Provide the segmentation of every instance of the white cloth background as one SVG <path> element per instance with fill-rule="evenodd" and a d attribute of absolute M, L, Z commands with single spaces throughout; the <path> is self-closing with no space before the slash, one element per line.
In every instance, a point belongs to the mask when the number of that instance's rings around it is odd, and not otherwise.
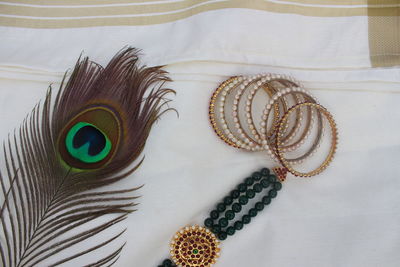
<path fill-rule="evenodd" d="M 183 226 L 202 222 L 214 205 L 247 175 L 264 166 L 272 167 L 272 163 L 264 153 L 249 153 L 229 147 L 217 138 L 208 122 L 208 101 L 214 89 L 220 82 L 233 75 L 271 72 L 288 74 L 303 82 L 332 113 L 337 121 L 340 137 L 336 158 L 325 172 L 311 179 L 288 178 L 277 198 L 243 230 L 223 242 L 221 257 L 215 267 L 395 267 L 400 265 L 400 173 L 399 169 L 400 145 L 400 68 L 370 69 L 366 17 L 318 18 L 241 9 L 226 9 L 204 13 L 179 21 L 158 25 L 85 28 L 73 29 L 32 29 L 0 27 L 0 140 L 4 140 L 43 96 L 50 82 L 56 89 L 65 69 L 72 68 L 82 50 L 93 60 L 104 64 L 122 47 L 128 45 L 143 49 L 142 61 L 148 65 L 165 65 L 174 81 L 167 85 L 178 92 L 172 105 L 179 111 L 179 118 L 172 112 L 166 114 L 153 128 L 144 152 L 146 159 L 138 171 L 122 182 L 122 186 L 130 187 L 146 184 L 138 193 L 142 195 L 138 211 L 132 214 L 120 225 L 129 228 L 123 237 L 127 243 L 116 266 L 127 267 L 154 267 L 168 255 L 168 243 L 173 234 Z M 81 266 L 78 260 L 64 266 Z"/>

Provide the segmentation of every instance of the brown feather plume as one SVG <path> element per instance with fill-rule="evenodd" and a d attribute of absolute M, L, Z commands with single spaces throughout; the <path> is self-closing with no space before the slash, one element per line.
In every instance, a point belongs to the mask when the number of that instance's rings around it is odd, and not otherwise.
<path fill-rule="evenodd" d="M 158 67 L 149 68 L 138 66 L 138 50 L 131 48 L 127 48 L 118 53 L 105 68 L 85 58 L 79 60 L 67 82 L 65 75 L 56 98 L 52 99 L 51 86 L 42 105 L 38 104 L 23 122 L 19 130 L 3 144 L 5 169 L 0 175 L 0 183 L 3 199 L 0 212 L 0 249 L 2 266 L 12 267 L 35 266 L 58 266 L 89 254 L 105 247 L 122 235 L 124 230 L 104 239 L 100 243 L 90 239 L 126 218 L 127 214 L 133 211 L 134 199 L 129 193 L 138 188 L 102 191 L 98 189 L 112 184 L 126 177 L 138 168 L 143 159 L 133 167 L 129 167 L 141 154 L 153 123 L 167 110 L 165 96 L 175 91 L 163 88 L 165 82 L 170 81 L 165 72 Z M 110 266 L 117 260 L 124 245 L 119 245 L 112 252 L 83 266 Z M 92 241 L 83 251 L 71 252 L 76 244 Z"/>

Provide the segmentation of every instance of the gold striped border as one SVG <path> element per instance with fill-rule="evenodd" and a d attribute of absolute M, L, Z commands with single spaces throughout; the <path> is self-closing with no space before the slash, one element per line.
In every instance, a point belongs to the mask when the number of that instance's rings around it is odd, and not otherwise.
<path fill-rule="evenodd" d="M 99 5 L 129 4 L 134 3 L 160 3 L 161 1 L 168 2 L 164 0 L 94 0 L 30 0 L 5 0 L 1 2 L 13 4 L 35 5 L 44 6 L 69 6 L 92 5 L 94 6 Z M 342 5 L 346 6 L 361 5 L 400 5 L 399 0 L 276 0 L 283 2 L 289 2 L 301 4 L 322 5 Z M 242 0 L 247 1 L 249 0 Z"/>
<path fill-rule="evenodd" d="M 1 15 L 27 16 L 38 17 L 79 17 L 102 16 L 132 15 L 159 13 L 177 11 L 190 8 L 197 5 L 209 2 L 211 0 L 187 0 L 184 1 L 154 4 L 129 5 L 123 6 L 104 6 L 100 7 L 96 6 L 70 7 L 63 8 L 45 7 L 17 6 L 4 5 L 0 3 Z"/>
<path fill-rule="evenodd" d="M 55 7 L 21 6 L 14 6 L 0 3 L 1 15 L 14 16 L 20 16 L 37 17 L 42 19 L 61 18 L 87 17 L 100 16 L 136 15 L 173 12 L 181 10 L 194 8 L 195 6 L 203 4 L 212 3 L 210 0 L 185 0 L 187 1 L 170 2 L 166 2 L 155 4 L 148 4 L 144 3 L 137 5 L 109 6 L 71 6 L 60 8 Z M 268 3 L 265 1 L 254 1 L 257 6 L 251 4 L 247 5 L 248 8 L 263 9 L 263 8 L 268 9 L 267 5 L 262 5 L 261 2 Z M 303 11 L 306 8 L 311 8 L 316 11 L 317 16 L 317 9 L 322 7 L 303 7 Z M 336 8 L 328 7 L 323 7 L 324 10 L 331 8 L 332 14 Z M 381 5 L 376 7 L 380 12 L 381 8 L 386 7 Z M 290 7 L 294 9 L 296 5 L 290 5 Z M 346 10 L 346 8 L 344 8 L 339 11 Z M 319 0 L 310 0 L 313 1 L 321 1 Z M 362 10 L 362 7 L 357 10 Z M 293 2 L 295 0 L 289 0 Z"/>
<path fill-rule="evenodd" d="M 132 3 L 151 2 L 157 2 L 157 0 L 5 0 L 4 3 L 19 4 L 33 5 L 54 6 L 70 6 L 77 5 L 75 6 L 84 5 L 96 5 L 119 4 L 128 4 Z"/>
<path fill-rule="evenodd" d="M 400 1 L 398 0 L 279 0 L 282 2 L 289 2 L 301 4 L 320 5 L 334 5 L 353 6 L 357 5 L 382 6 L 387 6 L 400 5 Z"/>
<path fill-rule="evenodd" d="M 119 17 L 111 17 L 107 16 L 101 17 L 59 18 L 60 19 L 46 18 L 36 18 L 9 16 L 0 16 L 0 25 L 4 26 L 34 28 L 75 28 L 84 27 L 107 26 L 142 25 L 148 25 L 172 22 L 186 18 L 205 12 L 230 8 L 240 8 L 279 13 L 284 13 L 297 14 L 306 16 L 329 17 L 360 16 L 397 16 L 400 11 L 400 7 L 386 7 L 372 8 L 372 11 L 365 7 L 349 8 L 318 7 L 284 4 L 259 0 L 237 0 L 213 2 L 205 2 L 203 5 L 201 0 L 191 0 L 190 3 L 200 3 L 200 5 L 191 7 L 185 10 L 179 10 L 164 14 L 154 14 L 147 16 L 134 16 L 131 9 L 129 14 L 123 13 L 129 16 Z M 157 4 L 153 6 L 152 11 L 157 13 L 169 8 Z M 104 9 L 112 14 L 113 10 L 124 11 L 117 7 L 109 7 Z M 141 9 L 144 5 L 132 6 L 134 8 Z M 122 7 L 125 10 L 129 7 Z M 91 11 L 87 11 L 94 15 Z"/>
<path fill-rule="evenodd" d="M 369 9 L 368 26 L 369 42 L 370 58 L 372 67 L 387 67 L 400 66 L 400 10 L 397 10 L 397 13 L 392 16 L 375 16 L 375 9 Z"/>

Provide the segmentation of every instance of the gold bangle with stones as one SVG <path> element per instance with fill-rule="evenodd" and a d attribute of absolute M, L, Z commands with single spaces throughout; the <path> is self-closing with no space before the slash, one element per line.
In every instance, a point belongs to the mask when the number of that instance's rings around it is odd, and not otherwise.
<path fill-rule="evenodd" d="M 220 84 L 214 92 L 210 100 L 209 109 L 209 119 L 213 129 L 219 138 L 229 145 L 236 148 L 241 148 L 225 136 L 222 130 L 218 127 L 216 119 L 216 110 L 215 112 L 216 105 L 216 101 L 218 96 L 225 86 L 229 84 L 238 78 L 237 76 L 234 76 L 225 81 Z"/>
<path fill-rule="evenodd" d="M 239 76 L 227 83 L 222 85 L 221 88 L 218 88 L 220 92 L 216 96 L 215 103 L 215 107 L 219 109 L 219 114 L 217 111 L 214 116 L 217 128 L 219 123 L 222 130 L 225 138 L 235 145 L 235 147 L 240 148 L 244 148 L 245 150 L 244 143 L 247 141 L 242 139 L 238 136 L 231 130 L 229 120 L 225 117 L 230 113 L 226 114 L 226 109 L 225 105 L 226 103 L 226 99 L 231 96 L 232 92 L 237 89 L 247 85 L 248 81 L 245 80 L 243 76 Z"/>
<path fill-rule="evenodd" d="M 267 120 L 269 115 L 270 109 L 275 102 L 289 94 L 302 94 L 306 102 L 316 103 L 316 101 L 305 89 L 301 88 L 291 87 L 293 88 L 285 88 L 272 98 L 270 102 L 265 106 L 263 118 Z M 311 108 L 309 108 L 308 113 L 309 119 L 307 120 L 305 128 L 300 137 L 293 144 L 287 145 L 282 137 L 281 139 L 282 146 L 281 147 L 282 152 L 288 152 L 293 151 L 299 148 L 304 143 L 310 133 L 312 127 L 313 115 Z M 306 152 L 302 155 L 296 158 L 287 160 L 293 164 L 301 163 L 316 150 L 321 139 L 322 131 L 322 122 L 321 115 L 317 111 L 318 125 L 318 132 L 317 137 L 314 142 L 312 147 Z M 273 148 L 276 142 L 274 134 L 273 138 L 265 140 L 267 150 L 269 154 L 274 153 L 274 149 Z M 281 131 L 281 135 L 283 136 L 284 132 L 285 131 Z M 295 110 L 297 115 L 299 110 Z M 291 136 L 291 138 L 296 136 Z M 267 124 L 267 122 L 264 123 Z"/>
<path fill-rule="evenodd" d="M 293 87 L 289 87 L 291 88 L 286 88 L 280 91 L 276 94 L 273 97 L 270 101 L 265 107 L 262 118 L 264 125 L 268 124 L 267 122 L 270 111 L 275 102 L 289 94 L 302 94 L 305 98 L 307 100 L 316 102 L 309 94 L 307 94 L 305 89 L 301 88 Z M 292 151 L 299 148 L 303 141 L 304 142 L 308 135 L 307 134 L 311 127 L 312 114 L 310 109 L 308 116 L 310 117 L 307 121 L 306 126 L 303 133 L 297 141 L 293 144 L 282 146 L 281 150 L 288 151 Z M 267 152 L 271 158 L 276 159 L 276 151 L 274 151 L 275 138 L 274 134 L 271 138 L 263 140 L 264 148 Z M 301 157 L 294 159 L 289 160 L 292 164 L 299 163 L 298 161 L 305 159 L 302 155 Z M 286 126 L 281 132 L 282 136 L 286 130 Z M 285 141 L 282 137 L 281 141 L 283 144 Z M 299 113 L 298 113 L 296 109 L 296 118 Z M 289 137 L 291 140 L 295 135 Z M 314 145 L 312 149 L 316 149 Z"/>
<path fill-rule="evenodd" d="M 278 126 L 277 133 L 277 140 L 275 148 L 278 159 L 285 169 L 291 173 L 296 176 L 303 177 L 310 177 L 318 174 L 325 170 L 329 165 L 333 158 L 336 151 L 338 139 L 337 127 L 332 115 L 325 108 L 319 104 L 315 103 L 305 102 L 296 105 L 289 109 L 287 113 L 285 113 L 280 122 Z M 289 161 L 284 158 L 283 152 L 281 147 L 282 143 L 281 139 L 282 135 L 282 130 L 288 119 L 290 114 L 301 107 L 309 107 L 317 109 L 329 122 L 332 133 L 332 137 L 330 149 L 328 154 L 323 163 L 313 170 L 309 172 L 301 172 L 297 171 L 291 166 Z"/>
<path fill-rule="evenodd" d="M 274 95 L 270 102 L 266 106 L 266 108 L 262 116 L 261 127 L 264 127 L 260 130 L 263 132 L 267 131 L 268 123 L 268 119 L 270 111 L 269 107 L 274 105 L 278 100 L 283 99 L 287 95 L 291 95 L 294 97 L 295 101 L 294 105 L 308 100 L 315 101 L 305 93 L 303 94 L 300 90 L 303 88 L 298 88 L 297 90 L 289 91 L 292 88 L 286 88 Z M 302 123 L 301 123 L 303 119 L 303 115 L 301 111 L 297 109 L 296 116 L 294 125 L 291 130 L 287 133 L 285 137 L 282 138 L 282 142 L 286 144 L 295 137 L 300 129 Z M 305 128 L 303 132 L 306 133 L 311 126 L 313 119 L 312 114 L 309 109 L 307 115 L 309 119 L 306 120 L 306 124 Z M 293 144 L 285 146 L 284 149 L 290 150 L 296 148 L 297 143 L 299 143 L 307 136 L 304 134 L 300 136 L 298 141 Z M 273 143 L 275 137 L 276 127 L 274 127 L 275 133 L 267 137 L 263 134 L 263 140 L 270 142 L 268 143 Z M 302 102 L 300 96 L 304 97 Z M 281 114 L 285 114 L 287 110 L 286 110 Z"/>

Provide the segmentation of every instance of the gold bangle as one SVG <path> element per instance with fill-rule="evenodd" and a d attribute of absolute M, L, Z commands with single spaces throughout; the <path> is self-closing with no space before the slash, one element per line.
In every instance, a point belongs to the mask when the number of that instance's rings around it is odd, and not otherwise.
<path fill-rule="evenodd" d="M 270 108 L 275 102 L 288 95 L 301 95 L 306 102 L 316 103 L 316 100 L 308 93 L 302 88 L 297 87 L 295 88 L 286 88 L 277 95 L 272 98 L 264 110 L 264 114 L 268 120 Z M 280 148 L 282 152 L 286 152 L 298 148 L 303 141 L 307 138 L 308 133 L 311 126 L 311 120 L 312 108 L 308 108 L 308 119 L 304 130 L 300 137 L 293 144 L 285 145 L 286 139 L 282 137 L 285 132 L 285 128 L 279 131 L 281 135 L 281 144 Z M 318 132 L 317 137 L 313 145 L 309 151 L 298 157 L 293 159 L 287 159 L 291 164 L 300 163 L 315 151 L 319 142 L 321 138 L 322 132 L 322 120 L 320 112 L 316 112 L 318 120 Z M 275 129 L 274 135 L 268 139 L 268 145 L 271 151 L 275 150 L 276 140 L 276 135 L 277 131 Z M 296 111 L 296 123 L 301 112 L 297 108 Z M 300 103 L 295 103 L 292 107 L 296 105 Z M 285 111 L 282 116 L 287 113 L 287 111 Z M 265 121 L 266 126 L 268 121 Z"/>
<path fill-rule="evenodd" d="M 318 174 L 325 170 L 328 166 L 332 160 L 336 151 L 338 138 L 337 133 L 337 127 L 332 115 L 322 106 L 316 103 L 304 102 L 306 103 L 301 103 L 294 106 L 287 111 L 282 118 L 278 126 L 277 133 L 275 148 L 278 159 L 283 166 L 291 173 L 296 176 L 305 177 L 310 177 Z M 318 109 L 318 111 L 326 117 L 330 125 L 332 133 L 332 143 L 328 154 L 323 163 L 317 168 L 309 172 L 301 172 L 294 170 L 291 166 L 289 161 L 283 157 L 282 145 L 282 141 L 281 139 L 283 134 L 282 131 L 283 126 L 287 121 L 291 113 L 304 106 Z"/>
<path fill-rule="evenodd" d="M 212 127 L 217 136 L 227 144 L 231 146 L 236 148 L 240 148 L 239 146 L 227 138 L 224 134 L 222 130 L 218 127 L 215 116 L 215 111 L 216 101 L 218 96 L 222 90 L 223 89 L 229 84 L 238 78 L 238 76 L 234 76 L 230 78 L 221 83 L 214 92 L 210 100 L 209 107 L 209 119 Z"/>

